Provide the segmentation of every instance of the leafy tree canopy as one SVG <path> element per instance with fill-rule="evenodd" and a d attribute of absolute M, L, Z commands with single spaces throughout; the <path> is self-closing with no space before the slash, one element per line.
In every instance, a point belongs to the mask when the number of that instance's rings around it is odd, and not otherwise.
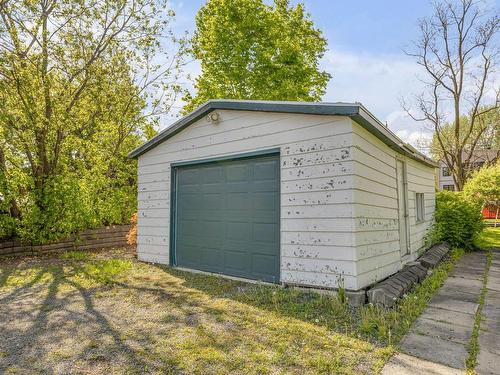
<path fill-rule="evenodd" d="M 326 50 L 327 42 L 320 31 L 313 24 L 302 3 L 292 7 L 287 0 L 275 0 L 273 5 L 266 5 L 263 0 L 209 0 L 198 12 L 196 19 L 196 29 L 192 42 L 192 53 L 201 63 L 201 73 L 195 82 L 196 93 L 194 97 L 186 96 L 187 104 L 184 111 L 188 111 L 210 99 L 222 98 L 243 99 L 308 101 L 319 101 L 324 92 L 331 75 L 319 69 L 319 60 Z"/>
<path fill-rule="evenodd" d="M 476 126 L 472 130 L 473 135 L 465 139 L 470 129 L 469 117 L 461 116 L 460 120 L 463 130 L 460 134 L 461 136 L 460 143 L 465 143 L 464 152 L 470 152 L 471 149 L 478 154 L 486 150 L 500 150 L 500 108 L 487 112 L 478 118 Z M 444 149 L 454 153 L 455 144 L 453 135 L 455 126 L 451 123 L 447 123 L 440 129 L 442 146 L 435 132 L 430 147 L 431 156 L 436 160 L 444 160 Z M 471 157 L 471 162 L 474 162 L 475 158 Z"/>
<path fill-rule="evenodd" d="M 467 181 L 464 187 L 464 194 L 473 198 L 479 199 L 483 203 L 493 202 L 498 205 L 500 202 L 500 161 L 498 161 L 493 165 L 484 167 L 474 173 Z"/>
<path fill-rule="evenodd" d="M 126 158 L 128 152 L 154 133 L 159 116 L 168 110 L 178 90 L 175 83 L 183 52 L 182 43 L 175 43 L 178 53 L 168 55 L 162 45 L 168 40 L 175 42 L 169 27 L 172 15 L 164 0 L 40 0 L 1 0 L 0 5 L 0 136 L 0 237 L 17 236 L 29 241 L 42 242 L 61 237 L 81 229 L 126 222 L 135 210 L 136 165 Z"/>

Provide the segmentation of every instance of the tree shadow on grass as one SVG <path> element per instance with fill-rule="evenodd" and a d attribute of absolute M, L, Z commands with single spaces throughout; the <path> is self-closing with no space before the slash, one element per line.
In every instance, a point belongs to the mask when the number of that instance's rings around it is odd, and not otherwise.
<path fill-rule="evenodd" d="M 70 267 L 66 273 L 62 265 L 41 269 L 30 281 L 16 288 L 11 292 L 0 298 L 0 321 L 9 323 L 0 323 L 0 374 L 10 368 L 31 371 L 36 362 L 35 368 L 44 372 L 53 373 L 51 366 L 51 349 L 58 348 L 61 340 L 72 333 L 64 331 L 64 326 L 72 326 L 76 330 L 75 334 L 81 334 L 80 327 L 84 327 L 89 324 L 95 324 L 99 337 L 105 335 L 112 338 L 112 344 L 105 349 L 109 356 L 103 360 L 111 362 L 113 353 L 125 356 L 130 369 L 141 373 L 148 365 L 121 337 L 121 333 L 114 328 L 108 318 L 95 307 L 93 300 L 95 291 L 103 290 L 102 286 L 88 288 L 67 277 L 83 271 L 77 266 Z M 84 360 L 89 361 L 90 352 L 96 348 L 84 348 L 70 357 L 72 361 Z M 72 292 L 58 298 L 58 293 L 63 286 L 73 288 L 77 293 L 77 297 Z M 47 275 L 51 282 L 42 284 L 41 288 L 33 289 L 34 285 Z M 73 305 L 79 296 L 83 303 L 83 311 L 76 311 Z M 2 273 L 2 281 L 7 278 L 8 274 Z M 59 328 L 56 319 L 63 319 Z M 53 313 L 60 315 L 56 318 L 49 316 Z M 22 324 L 28 320 L 29 324 Z"/>
<path fill-rule="evenodd" d="M 0 297 L 0 305 L 7 304 L 12 301 L 18 298 L 25 293 L 30 293 L 30 291 L 36 284 L 40 282 L 47 272 L 46 270 L 40 269 L 30 281 L 16 288 L 10 293 L 5 296 Z M 13 275 L 13 269 L 8 269 L 10 270 L 5 272 L 5 278 L 2 272 L 2 282 L 0 285 L 0 287 L 4 286 L 7 282 L 9 276 Z"/>
<path fill-rule="evenodd" d="M 269 324 L 261 319 L 262 314 L 246 314 L 246 305 L 269 311 L 278 316 L 294 318 L 319 326 L 331 327 L 333 319 L 315 320 L 328 310 L 332 317 L 331 299 L 311 293 L 301 293 L 277 287 L 252 284 L 182 271 L 163 266 L 138 267 L 127 279 L 107 279 L 83 262 L 69 261 L 44 268 L 25 284 L 2 296 L 8 303 L 0 305 L 0 323 L 3 316 L 18 318 L 27 325 L 0 324 L 0 347 L 0 373 L 9 366 L 16 365 L 29 372 L 38 367 L 48 373 L 52 373 L 52 366 L 57 365 L 68 373 L 75 361 L 90 369 L 97 361 L 97 373 L 105 372 L 98 364 L 123 366 L 123 371 L 143 373 L 155 369 L 169 373 L 182 373 L 187 363 L 184 356 L 192 356 L 201 367 L 212 364 L 203 353 L 232 353 L 220 362 L 213 360 L 219 366 L 240 366 L 232 358 L 237 355 L 241 364 L 247 361 L 248 353 L 255 354 L 246 345 L 269 348 L 278 356 L 281 349 L 272 347 L 276 344 L 274 321 Z M 53 358 L 54 350 L 64 349 L 67 338 L 78 344 L 71 348 L 71 358 Z M 302 334 L 293 332 L 280 343 L 293 344 Z M 135 302 L 138 309 L 154 309 L 154 314 L 142 316 L 135 311 Z M 123 312 L 114 310 L 121 308 L 119 300 L 127 297 Z M 240 304 L 227 304 L 223 299 L 239 302 Z M 35 303 L 30 304 L 30 292 Z M 85 345 L 90 340 L 96 341 L 91 345 Z M 233 367 L 236 373 L 242 367 Z M 41 287 L 32 288 L 37 282 Z M 170 342 L 172 338 L 182 341 Z M 222 299 L 214 304 L 213 299 Z M 340 328 L 336 332 L 345 333 Z"/>
<path fill-rule="evenodd" d="M 354 328 L 359 320 L 359 310 L 341 302 L 336 295 L 326 295 L 268 284 L 258 283 L 250 283 L 232 280 L 213 275 L 207 275 L 185 271 L 162 265 L 153 265 L 158 269 L 174 277 L 181 279 L 183 286 L 197 290 L 215 298 L 224 298 L 265 310 L 290 318 L 296 319 L 319 326 L 325 327 L 340 334 L 346 334 L 353 337 L 360 338 L 359 334 Z"/>
<path fill-rule="evenodd" d="M 185 271 L 162 265 L 152 265 L 173 280 L 179 294 L 191 290 L 196 290 L 198 295 L 205 295 L 199 299 L 204 302 L 204 312 L 212 316 L 221 315 L 214 318 L 220 321 L 220 326 L 230 332 L 234 329 L 234 335 L 229 334 L 235 342 L 234 347 L 238 347 L 238 340 L 249 345 L 260 345 L 267 348 L 278 357 L 287 353 L 292 353 L 297 342 L 311 342 L 315 352 L 305 356 L 310 361 L 313 355 L 320 362 L 324 360 L 328 369 L 321 371 L 310 362 L 306 369 L 315 369 L 319 372 L 334 373 L 340 368 L 357 373 L 376 371 L 376 362 L 385 359 L 389 352 L 379 347 L 377 342 L 362 334 L 358 327 L 360 311 L 343 303 L 334 295 L 326 295 L 266 284 L 258 284 L 236 281 L 220 277 Z M 325 347 L 331 348 L 332 352 L 321 352 Z M 302 357 L 303 353 L 299 351 L 292 355 Z M 342 364 L 337 368 L 332 364 L 337 361 Z M 283 347 L 289 348 L 282 352 Z M 217 311 L 211 311 L 214 306 Z M 286 358 L 283 363 L 288 363 Z M 291 363 L 295 360 L 290 358 Z"/>

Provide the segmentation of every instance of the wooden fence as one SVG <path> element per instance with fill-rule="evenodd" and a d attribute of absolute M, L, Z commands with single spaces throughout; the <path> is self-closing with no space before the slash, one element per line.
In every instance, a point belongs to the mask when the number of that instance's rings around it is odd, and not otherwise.
<path fill-rule="evenodd" d="M 118 226 L 110 226 L 98 229 L 86 230 L 77 234 L 62 240 L 47 244 L 41 245 L 34 245 L 18 242 L 20 241 L 6 241 L 0 242 L 0 257 L 5 256 L 18 256 L 33 255 L 41 253 L 74 250 L 86 250 L 127 246 L 127 241 L 126 236 L 131 226 L 129 225 L 120 225 Z"/>

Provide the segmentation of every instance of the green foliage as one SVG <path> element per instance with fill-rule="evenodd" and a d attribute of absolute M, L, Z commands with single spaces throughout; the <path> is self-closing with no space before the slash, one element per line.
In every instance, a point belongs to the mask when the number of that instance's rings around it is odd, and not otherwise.
<path fill-rule="evenodd" d="M 89 261 L 92 257 L 93 254 L 87 251 L 68 251 L 64 253 L 60 256 L 60 258 L 65 260 L 84 261 Z"/>
<path fill-rule="evenodd" d="M 440 242 L 446 241 L 453 247 L 459 247 L 469 250 L 474 247 L 474 242 L 483 229 L 483 219 L 481 213 L 481 205 L 476 201 L 469 199 L 461 192 L 454 192 L 444 191 L 438 193 L 436 199 L 435 224 L 432 235 L 433 241 Z"/>
<path fill-rule="evenodd" d="M 83 0 L 46 2 L 18 1 L 0 2 L 0 53 L 0 176 L 0 238 L 14 236 L 36 243 L 54 240 L 83 229 L 128 222 L 136 206 L 136 162 L 127 159 L 127 153 L 153 135 L 160 116 L 168 111 L 179 89 L 175 83 L 183 52 L 183 41 L 175 42 L 169 26 L 173 15 L 165 0 L 137 0 L 133 2 L 113 0 Z M 170 47 L 174 56 L 170 62 L 164 45 Z"/>
<path fill-rule="evenodd" d="M 486 298 L 487 288 L 488 276 L 492 261 L 493 257 L 491 250 L 487 255 L 486 265 L 483 276 L 483 284 L 479 298 L 478 305 L 477 310 L 476 308 L 474 327 L 469 341 L 468 348 L 468 357 L 465 362 L 467 370 L 473 372 L 475 367 L 477 366 L 477 357 L 480 349 L 478 339 L 480 331 L 482 318 L 482 313 Z"/>
<path fill-rule="evenodd" d="M 484 113 L 480 114 L 474 120 L 474 125 L 471 127 L 471 118 L 467 116 L 459 116 L 459 131 L 457 140 L 456 128 L 453 123 L 447 123 L 440 127 L 438 132 L 434 132 L 432 141 L 430 143 L 430 153 L 435 160 L 439 160 L 445 163 L 458 186 L 459 190 L 463 190 L 466 182 L 471 175 L 476 170 L 478 161 L 483 161 L 487 163 L 493 162 L 496 156 L 493 150 L 498 150 L 500 146 L 500 108 L 488 107 L 481 108 Z"/>
<path fill-rule="evenodd" d="M 289 0 L 275 0 L 273 5 L 267 5 L 261 0 L 209 0 L 199 11 L 196 18 L 196 29 L 192 42 L 192 53 L 201 63 L 201 74 L 195 81 L 196 95 L 193 97 L 187 96 L 188 103 L 184 111 L 188 111 L 208 100 L 220 98 L 242 99 L 318 101 L 324 93 L 330 74 L 319 70 L 318 62 L 325 52 L 327 43 L 320 30 L 315 28 L 302 3 L 290 7 Z"/>
<path fill-rule="evenodd" d="M 465 194 L 472 199 L 476 199 L 483 203 L 494 202 L 500 205 L 500 161 L 498 161 L 493 165 L 484 167 L 474 173 L 467 181 L 464 187 L 464 194 Z"/>
<path fill-rule="evenodd" d="M 466 149 L 470 149 L 474 146 L 474 150 L 494 150 L 500 148 L 500 109 L 497 108 L 482 115 L 477 118 L 473 129 L 471 129 L 469 116 L 460 116 L 460 123 L 461 131 L 459 134 L 461 144 L 465 144 Z M 435 160 L 445 160 L 445 152 L 454 153 L 456 148 L 453 122 L 442 125 L 439 133 L 442 144 L 440 142 L 437 133 L 434 133 L 430 146 L 430 150 L 431 154 Z"/>
<path fill-rule="evenodd" d="M 132 267 L 132 263 L 130 260 L 120 259 L 108 259 L 106 260 L 102 260 L 95 262 L 86 264 L 83 268 L 82 273 L 79 275 L 92 280 L 99 283 L 109 284 L 114 282 L 119 275 L 128 270 Z"/>
<path fill-rule="evenodd" d="M 460 249 L 452 250 L 450 258 L 436 267 L 433 271 L 431 275 L 424 279 L 421 283 L 416 285 L 412 292 L 399 301 L 392 309 L 385 308 L 371 304 L 364 306 L 360 309 L 359 330 L 365 335 L 371 336 L 375 338 L 379 341 L 391 345 L 398 342 L 410 328 L 413 322 L 424 310 L 430 300 L 436 292 L 443 284 L 449 274 L 453 269 L 454 265 L 463 255 L 464 251 Z"/>
<path fill-rule="evenodd" d="M 500 227 L 486 227 L 476 241 L 475 244 L 476 248 L 485 249 L 500 248 Z"/>

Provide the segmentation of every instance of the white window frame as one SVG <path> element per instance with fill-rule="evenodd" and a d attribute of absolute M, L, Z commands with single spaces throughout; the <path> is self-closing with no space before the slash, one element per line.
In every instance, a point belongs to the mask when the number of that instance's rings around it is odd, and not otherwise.
<path fill-rule="evenodd" d="M 416 212 L 415 213 L 416 223 L 420 223 L 425 221 L 425 197 L 424 193 L 415 192 L 415 208 Z"/>

